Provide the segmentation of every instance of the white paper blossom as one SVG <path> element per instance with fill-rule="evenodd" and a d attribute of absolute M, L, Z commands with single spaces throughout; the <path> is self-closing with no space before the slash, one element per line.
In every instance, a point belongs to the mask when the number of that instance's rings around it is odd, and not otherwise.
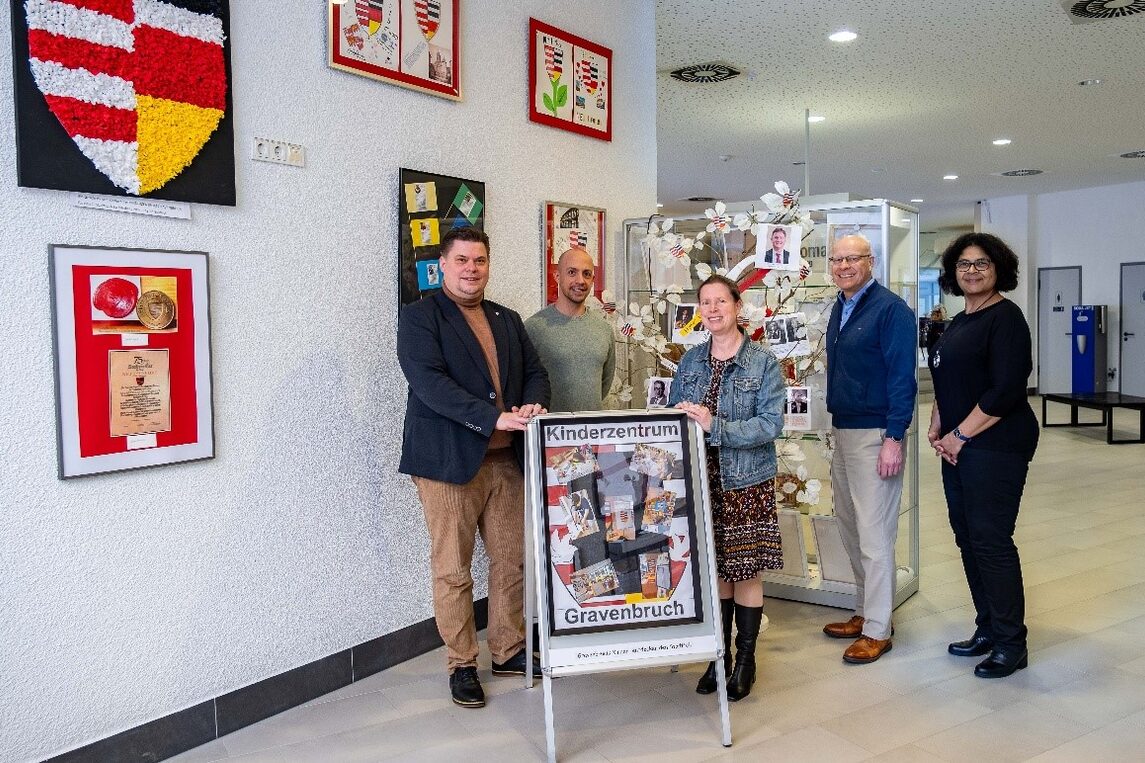
<path fill-rule="evenodd" d="M 731 222 L 731 217 L 726 214 L 726 207 L 725 203 L 721 201 L 717 201 L 713 208 L 709 208 L 705 210 L 705 214 L 710 221 L 705 230 L 710 233 L 725 233 L 730 230 Z"/>
<path fill-rule="evenodd" d="M 753 209 L 749 212 L 736 214 L 732 222 L 739 231 L 750 231 L 754 235 L 758 237 L 766 226 L 768 222 L 768 214 Z"/>

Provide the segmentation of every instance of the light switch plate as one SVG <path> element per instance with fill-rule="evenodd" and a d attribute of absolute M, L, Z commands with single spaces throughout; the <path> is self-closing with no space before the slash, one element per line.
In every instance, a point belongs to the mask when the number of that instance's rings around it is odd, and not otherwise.
<path fill-rule="evenodd" d="M 303 145 L 277 140 L 255 137 L 252 144 L 252 153 L 251 158 L 254 160 L 300 167 L 305 165 L 305 151 Z"/>

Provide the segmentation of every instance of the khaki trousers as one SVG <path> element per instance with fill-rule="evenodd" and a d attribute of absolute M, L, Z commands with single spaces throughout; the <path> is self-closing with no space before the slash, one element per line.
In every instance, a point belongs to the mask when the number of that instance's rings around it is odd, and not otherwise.
<path fill-rule="evenodd" d="M 882 446 L 883 429 L 834 429 L 836 446 L 832 459 L 831 472 L 835 514 L 841 531 L 842 543 L 849 556 L 857 587 L 855 614 L 864 617 L 863 635 L 879 640 L 890 638 L 896 567 L 895 554 L 900 502 L 905 468 L 893 478 L 881 479 L 877 471 L 878 456 Z"/>
<path fill-rule="evenodd" d="M 524 644 L 523 599 L 523 534 L 524 496 L 523 479 L 512 448 L 494 450 L 487 456 L 475 477 L 469 482 L 461 485 L 414 477 L 430 536 L 434 611 L 439 632 L 447 648 L 447 666 L 450 673 L 461 667 L 476 666 L 478 651 L 473 605 L 471 567 L 476 533 L 480 532 L 489 560 L 489 616 L 488 641 L 494 662 L 503 663 L 522 649 Z"/>

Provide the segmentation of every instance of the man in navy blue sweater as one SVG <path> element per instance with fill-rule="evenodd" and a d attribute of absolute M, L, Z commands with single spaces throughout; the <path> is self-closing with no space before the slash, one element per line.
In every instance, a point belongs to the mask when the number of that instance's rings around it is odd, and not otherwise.
<path fill-rule="evenodd" d="M 829 321 L 826 338 L 828 363 L 827 406 L 832 418 L 835 449 L 831 467 L 834 509 L 857 585 L 855 614 L 849 621 L 825 625 L 824 632 L 830 637 L 856 639 L 843 653 L 845 662 L 859 664 L 873 662 L 892 647 L 891 611 L 895 588 L 895 549 L 904 465 L 904 440 L 913 415 L 916 391 L 916 322 L 912 311 L 902 299 L 873 279 L 874 260 L 868 239 L 860 235 L 847 235 L 835 242 L 828 260 L 833 278 L 840 291 Z"/>

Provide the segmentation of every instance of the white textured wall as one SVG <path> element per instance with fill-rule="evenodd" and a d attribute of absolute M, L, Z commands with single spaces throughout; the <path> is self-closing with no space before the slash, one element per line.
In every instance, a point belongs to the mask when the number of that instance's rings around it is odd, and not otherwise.
<path fill-rule="evenodd" d="M 1107 304 L 1108 366 L 1116 368 L 1119 362 L 1120 310 L 1120 263 L 1145 261 L 1145 241 L 1142 237 L 1141 226 L 1145 181 L 1131 183 L 1028 196 L 999 198 L 989 201 L 992 221 L 989 225 L 983 218 L 982 230 L 998 235 L 1014 245 L 1023 266 L 1015 301 L 1022 305 L 1035 333 L 1034 344 L 1036 353 L 1037 269 L 1047 267 L 1082 266 L 1082 299 L 1086 304 Z M 1036 369 L 1030 384 L 1036 387 Z M 1110 383 L 1113 390 L 1117 387 L 1117 380 Z"/>
<path fill-rule="evenodd" d="M 1 345 L 6 348 L 6 398 L 0 416 L 0 510 L 0 760 L 41 758 L 118 732 L 431 616 L 425 531 L 413 489 L 396 471 L 405 389 L 394 355 L 397 175 L 400 165 L 486 181 L 488 230 L 494 246 L 490 295 L 528 315 L 540 302 L 538 208 L 544 198 L 606 207 L 609 218 L 609 262 L 615 274 L 621 219 L 651 213 L 656 199 L 654 2 L 487 0 L 463 3 L 463 95 L 460 104 L 326 68 L 324 42 L 325 4 L 320 0 L 235 0 L 231 3 L 238 207 L 195 207 L 190 223 L 72 208 L 65 194 L 16 187 L 10 58 L 0 55 Z M 205 250 L 211 253 L 211 312 L 217 457 L 213 461 L 57 482 L 47 260 L 48 243 Z M 527 27 L 530 14 L 614 49 L 614 139 L 608 144 L 527 121 Z M 301 143 L 307 147 L 306 169 L 250 162 L 249 143 L 254 134 Z M 10 30 L 10 5 L 3 2 L 4 30 Z"/>

